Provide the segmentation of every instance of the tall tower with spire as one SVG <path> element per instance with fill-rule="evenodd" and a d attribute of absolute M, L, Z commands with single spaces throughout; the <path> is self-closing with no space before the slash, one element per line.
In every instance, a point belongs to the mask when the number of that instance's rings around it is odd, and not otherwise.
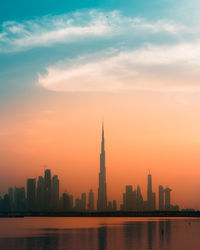
<path fill-rule="evenodd" d="M 97 210 L 99 211 L 103 211 L 107 210 L 107 195 L 106 180 L 106 176 L 105 159 L 105 149 L 104 132 L 104 125 L 102 122 L 102 137 L 101 146 L 100 161 L 100 165 L 99 182 L 98 195 L 97 206 Z"/>

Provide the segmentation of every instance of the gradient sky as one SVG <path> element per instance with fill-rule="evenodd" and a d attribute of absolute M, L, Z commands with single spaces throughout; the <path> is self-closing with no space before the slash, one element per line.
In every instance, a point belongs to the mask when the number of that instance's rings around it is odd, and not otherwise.
<path fill-rule="evenodd" d="M 193 207 L 200 210 L 200 70 L 200 32 L 199 1 L 174 0 L 124 1 L 120 0 L 94 1 L 89 0 L 83 1 L 41 1 L 9 0 L 3 2 L 0 11 L 0 180 L 0 193 L 4 193 L 10 185 L 24 186 L 27 178 L 42 175 L 44 165 L 52 169 L 53 174 L 58 174 L 61 182 L 61 189 L 77 196 L 93 187 L 96 195 L 98 179 L 101 132 L 101 123 L 103 119 L 105 127 L 108 198 L 120 201 L 126 184 L 141 185 L 142 193 L 146 199 L 146 181 L 149 168 L 153 176 L 153 189 L 157 192 L 159 183 L 172 188 L 172 202 L 183 207 Z"/>

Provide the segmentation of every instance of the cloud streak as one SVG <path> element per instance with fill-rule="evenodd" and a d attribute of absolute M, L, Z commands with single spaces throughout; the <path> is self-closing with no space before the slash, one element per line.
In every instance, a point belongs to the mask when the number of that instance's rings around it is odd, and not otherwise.
<path fill-rule="evenodd" d="M 181 31 L 187 29 L 184 26 L 175 24 L 174 22 L 165 20 L 159 20 L 155 22 L 151 22 L 144 19 L 123 16 L 119 11 L 103 12 L 95 10 L 88 11 L 76 12 L 69 14 L 54 16 L 46 16 L 22 22 L 8 21 L 2 24 L 0 36 L 0 53 L 17 52 L 26 50 L 37 47 L 46 47 L 61 43 L 78 43 L 83 42 L 84 39 L 88 40 L 93 38 L 100 39 L 110 39 L 119 36 L 138 36 L 141 34 L 146 34 L 165 33 L 175 35 Z"/>
<path fill-rule="evenodd" d="M 0 35 L 0 53 L 14 53 L 29 50 L 33 48 L 50 47 L 53 49 L 60 44 L 71 45 L 70 49 L 76 44 L 81 45 L 86 44 L 87 51 L 94 51 L 88 54 L 80 47 L 77 53 L 74 49 L 71 54 L 61 49 L 63 53 L 59 58 L 63 58 L 61 62 L 48 66 L 44 65 L 47 73 L 38 75 L 37 85 L 52 91 L 88 92 L 93 91 L 112 91 L 145 90 L 161 91 L 165 90 L 176 91 L 184 90 L 192 91 L 199 88 L 198 83 L 200 76 L 198 72 L 200 53 L 200 45 L 198 31 L 198 25 L 191 28 L 168 20 L 149 21 L 144 18 L 125 16 L 116 10 L 108 12 L 93 9 L 54 16 L 50 15 L 21 22 L 9 21 L 3 23 Z"/>
<path fill-rule="evenodd" d="M 200 87 L 198 82 L 200 78 L 199 68 L 200 64 L 200 41 L 193 43 L 183 43 L 178 45 L 164 46 L 157 46 L 157 47 L 150 45 L 145 48 L 126 51 L 113 51 L 79 57 L 73 60 L 67 60 L 46 68 L 46 74 L 39 74 L 37 84 L 49 90 L 56 91 L 80 92 L 113 91 L 144 90 L 159 91 L 193 91 L 200 90 Z"/>

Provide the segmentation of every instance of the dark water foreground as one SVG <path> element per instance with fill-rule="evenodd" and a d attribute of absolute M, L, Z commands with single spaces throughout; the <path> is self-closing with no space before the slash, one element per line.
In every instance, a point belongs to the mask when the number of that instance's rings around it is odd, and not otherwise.
<path fill-rule="evenodd" d="M 75 217 L 71 218 L 53 217 L 27 217 L 25 218 L 0 218 L 0 249 L 5 250 L 38 250 L 42 249 L 49 250 L 75 249 L 80 250 L 84 249 L 99 250 L 126 250 L 130 249 L 139 250 L 200 250 L 200 219 L 196 218 L 137 218 L 97 217 L 93 218 Z"/>

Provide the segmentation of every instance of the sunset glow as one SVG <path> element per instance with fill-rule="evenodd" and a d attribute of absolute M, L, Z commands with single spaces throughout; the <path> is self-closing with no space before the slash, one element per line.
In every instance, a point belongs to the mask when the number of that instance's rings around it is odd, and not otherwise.
<path fill-rule="evenodd" d="M 101 132 L 101 125 L 104 120 L 105 132 L 106 169 L 108 200 L 117 200 L 119 205 L 122 201 L 122 195 L 126 185 L 133 185 L 134 190 L 139 183 L 145 200 L 147 193 L 147 176 L 150 169 L 153 180 L 153 191 L 157 193 L 159 184 L 172 189 L 172 202 L 183 208 L 191 207 L 200 210 L 200 164 L 200 88 L 199 84 L 200 76 L 199 67 L 200 63 L 199 16 L 195 11 L 199 6 L 198 1 L 191 0 L 193 8 L 188 11 L 188 3 L 182 0 L 178 3 L 166 0 L 166 4 L 150 4 L 145 7 L 140 2 L 128 6 L 120 1 L 114 6 L 104 3 L 77 9 L 77 7 L 48 13 L 36 13 L 25 16 L 5 14 L 1 16 L 0 43 L 0 170 L 0 196 L 4 195 L 10 186 L 25 186 L 27 178 L 34 178 L 43 174 L 45 166 L 59 176 L 61 192 L 68 192 L 76 197 L 93 189 L 96 201 L 97 197 Z M 151 15 L 146 11 L 147 6 L 151 9 Z M 189 18 L 192 10 L 194 18 Z"/>

